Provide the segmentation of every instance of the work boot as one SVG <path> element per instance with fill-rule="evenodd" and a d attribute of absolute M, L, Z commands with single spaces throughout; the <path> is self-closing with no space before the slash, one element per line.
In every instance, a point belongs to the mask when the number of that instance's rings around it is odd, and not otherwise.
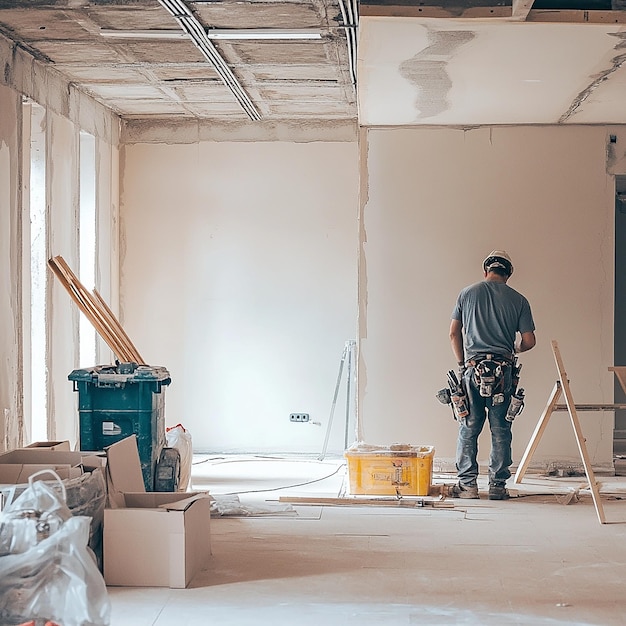
<path fill-rule="evenodd" d="M 479 499 L 479 495 L 477 486 L 465 486 L 460 483 L 458 483 L 449 487 L 449 495 L 454 498 L 471 499 Z"/>
<path fill-rule="evenodd" d="M 489 500 L 505 500 L 510 498 L 510 495 L 508 491 L 504 486 L 494 485 L 489 485 L 489 492 L 488 496 Z"/>

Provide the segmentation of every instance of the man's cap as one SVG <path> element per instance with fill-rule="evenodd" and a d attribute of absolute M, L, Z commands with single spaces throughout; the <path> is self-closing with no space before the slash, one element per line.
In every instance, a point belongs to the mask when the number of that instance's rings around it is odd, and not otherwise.
<path fill-rule="evenodd" d="M 502 250 L 493 250 L 485 259 L 483 263 L 483 268 L 485 272 L 487 272 L 495 268 L 500 268 L 505 270 L 509 276 L 513 273 L 513 265 L 510 257 L 506 251 Z"/>

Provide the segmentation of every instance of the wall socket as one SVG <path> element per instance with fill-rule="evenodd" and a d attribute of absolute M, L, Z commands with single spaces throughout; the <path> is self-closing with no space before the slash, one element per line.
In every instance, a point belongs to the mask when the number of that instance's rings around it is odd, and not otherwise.
<path fill-rule="evenodd" d="M 309 422 L 310 418 L 309 414 L 307 413 L 291 413 L 290 416 L 290 421 L 293 422 Z"/>

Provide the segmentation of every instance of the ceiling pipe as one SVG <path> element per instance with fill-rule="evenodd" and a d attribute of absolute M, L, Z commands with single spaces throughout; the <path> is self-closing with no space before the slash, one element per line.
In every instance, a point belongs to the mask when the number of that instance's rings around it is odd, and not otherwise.
<path fill-rule="evenodd" d="M 206 31 L 182 0 L 159 0 L 160 4 L 173 16 L 181 27 L 191 38 L 193 42 L 205 57 L 209 60 L 224 83 L 231 91 L 248 116 L 254 121 L 261 121 L 261 115 L 244 89 L 230 68 L 221 56 L 207 35 Z"/>
<path fill-rule="evenodd" d="M 345 30 L 349 62 L 350 73 L 353 86 L 356 88 L 357 76 L 356 77 L 357 41 L 358 17 L 358 8 L 357 4 L 358 0 L 347 0 L 347 4 L 342 0 L 338 0 L 339 6 L 342 14 L 343 26 Z"/>

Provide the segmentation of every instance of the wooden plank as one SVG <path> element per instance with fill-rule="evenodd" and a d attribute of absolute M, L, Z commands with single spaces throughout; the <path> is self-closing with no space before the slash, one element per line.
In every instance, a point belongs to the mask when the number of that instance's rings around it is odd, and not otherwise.
<path fill-rule="evenodd" d="M 512 0 L 512 18 L 515 20 L 525 21 L 532 6 L 535 0 Z"/>
<path fill-rule="evenodd" d="M 582 23 L 605 24 L 621 24 L 626 22 L 626 12 L 619 10 L 597 10 L 575 9 L 531 9 L 526 18 L 526 22 L 567 23 Z"/>
<path fill-rule="evenodd" d="M 95 318 L 87 300 L 85 299 L 84 294 L 76 285 L 72 283 L 72 278 L 67 273 L 62 266 L 57 263 L 57 259 L 49 259 L 48 264 L 61 283 L 77 306 L 92 324 L 116 356 L 121 360 L 125 360 L 121 354 L 117 343 L 109 328 L 101 324 L 97 318 Z"/>
<path fill-rule="evenodd" d="M 423 497 L 399 498 L 401 499 L 391 497 L 387 498 L 363 497 L 312 497 L 290 496 L 281 496 L 278 501 L 293 504 L 319 506 L 391 506 L 403 508 L 420 508 L 424 506 L 454 507 L 454 503 L 444 499 L 442 496 L 434 497 L 427 496 Z"/>
<path fill-rule="evenodd" d="M 121 361 L 130 362 L 134 361 L 133 351 L 121 339 L 115 327 L 119 326 L 119 322 L 111 323 L 106 313 L 100 306 L 94 297 L 82 284 L 62 257 L 56 257 L 55 260 L 62 269 L 73 290 L 77 291 L 87 310 L 86 314 L 96 329 L 100 328 L 110 336 L 115 346 L 112 350 L 119 357 Z"/>
<path fill-rule="evenodd" d="M 626 409 L 626 404 L 576 404 L 575 407 L 577 411 L 587 412 L 588 411 L 607 411 L 621 409 Z M 567 404 L 556 404 L 553 410 L 556 411 L 567 411 L 568 409 Z"/>
<path fill-rule="evenodd" d="M 106 315 L 110 322 L 115 328 L 117 334 L 128 349 L 130 354 L 133 356 L 133 361 L 140 365 L 144 365 L 146 364 L 120 323 L 97 290 L 93 289 L 93 293 L 94 297 L 103 311 Z"/>
<path fill-rule="evenodd" d="M 614 366 L 608 368 L 608 370 L 614 372 L 617 378 L 624 393 L 626 394 L 626 366 Z"/>
<path fill-rule="evenodd" d="M 391 5 L 365 4 L 361 3 L 359 7 L 359 17 L 392 17 L 415 18 L 450 18 L 465 19 L 510 18 L 513 14 L 510 6 L 495 5 L 491 6 L 455 7 L 444 8 L 440 6 L 419 4 L 409 5 Z"/>
<path fill-rule="evenodd" d="M 49 259 L 47 263 L 79 308 L 88 319 L 119 360 L 123 362 L 137 362 L 138 353 L 125 334 L 121 335 L 119 331 L 121 326 L 108 307 L 104 308 L 95 296 L 88 292 L 66 262 L 60 255 Z"/>

